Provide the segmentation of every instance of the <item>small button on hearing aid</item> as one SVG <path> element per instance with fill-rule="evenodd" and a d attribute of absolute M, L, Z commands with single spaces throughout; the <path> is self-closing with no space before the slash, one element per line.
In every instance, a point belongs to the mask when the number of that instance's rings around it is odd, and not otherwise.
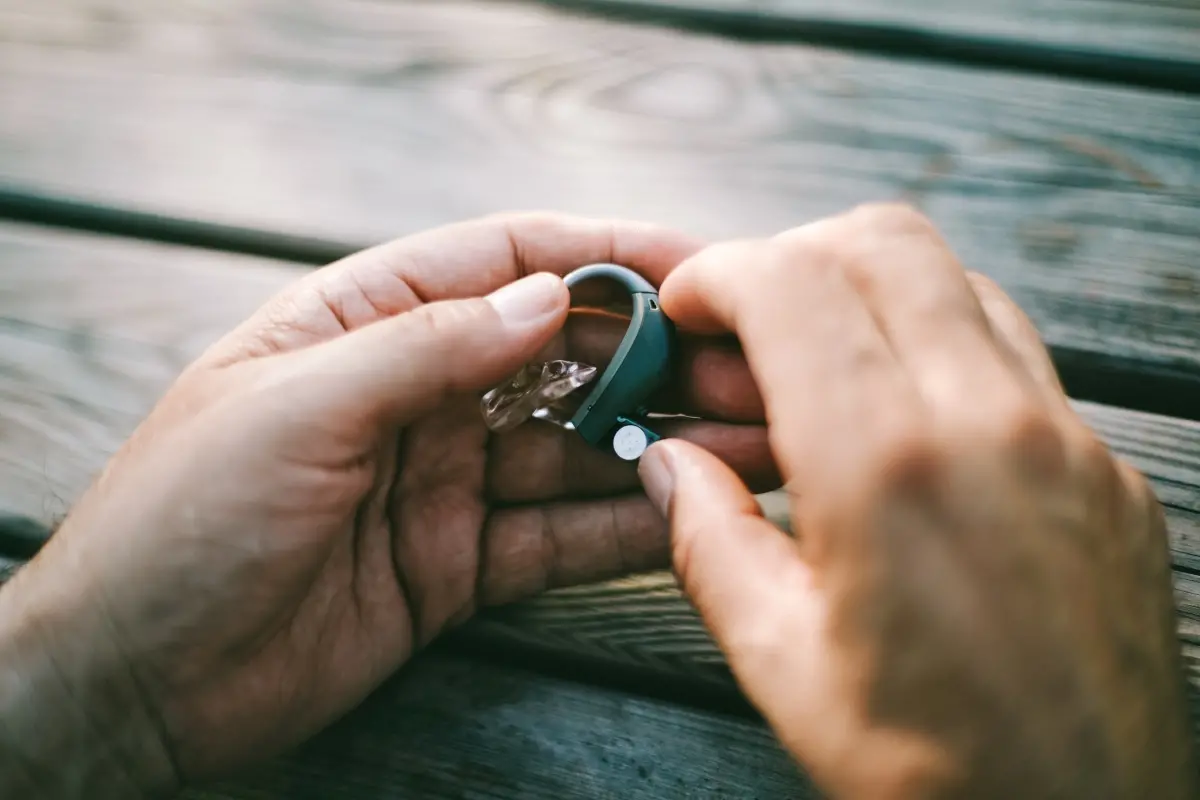
<path fill-rule="evenodd" d="M 612 452 L 624 460 L 638 460 L 650 445 L 662 438 L 645 423 L 646 405 L 654 392 L 668 380 L 675 347 L 674 326 L 660 308 L 657 290 L 636 272 L 614 264 L 594 264 L 571 272 L 563 279 L 569 288 L 591 279 L 612 279 L 628 291 L 632 300 L 631 322 L 613 358 L 570 422 L 570 426 L 592 445 Z"/>
<path fill-rule="evenodd" d="M 645 431 L 637 425 L 630 424 L 619 428 L 613 436 L 613 449 L 616 455 L 625 460 L 638 460 L 650 444 L 649 439 Z"/>

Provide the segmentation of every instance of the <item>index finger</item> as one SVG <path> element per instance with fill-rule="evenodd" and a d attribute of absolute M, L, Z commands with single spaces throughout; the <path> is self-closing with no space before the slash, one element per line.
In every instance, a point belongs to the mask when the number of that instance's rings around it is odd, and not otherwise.
<path fill-rule="evenodd" d="M 443 226 L 363 250 L 311 273 L 284 289 L 203 357 L 204 363 L 217 364 L 305 347 L 435 301 L 482 296 L 534 272 L 562 274 L 591 263 L 610 262 L 629 267 L 657 286 L 677 264 L 699 249 L 700 244 L 689 236 L 660 226 L 624 220 L 606 220 L 547 213 L 524 213 L 492 216 Z M 574 296 L 578 303 L 604 303 L 615 295 L 601 281 L 599 286 L 583 286 Z"/>
<path fill-rule="evenodd" d="M 733 243 L 710 248 L 682 264 L 664 283 L 661 294 L 662 307 L 681 329 L 706 333 L 731 332 L 737 335 L 765 408 L 772 452 L 784 479 L 803 491 L 857 471 L 896 440 L 918 408 L 915 393 L 869 308 L 844 273 L 836 250 L 824 242 L 830 223 L 823 221 L 770 241 Z"/>
<path fill-rule="evenodd" d="M 548 213 L 526 213 L 494 216 L 447 225 L 368 249 L 327 267 L 322 277 L 325 282 L 349 279 L 377 304 L 378 313 L 392 314 L 407 310 L 417 303 L 482 296 L 534 272 L 549 272 L 561 275 L 590 263 L 609 262 L 629 267 L 657 286 L 675 266 L 700 248 L 700 243 L 684 234 L 660 226 L 632 221 L 595 219 Z"/>

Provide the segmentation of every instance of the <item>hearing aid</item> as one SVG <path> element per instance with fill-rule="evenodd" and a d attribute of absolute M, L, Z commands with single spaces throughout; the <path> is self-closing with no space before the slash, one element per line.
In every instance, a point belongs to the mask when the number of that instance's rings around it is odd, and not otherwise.
<path fill-rule="evenodd" d="M 578 269 L 565 276 L 564 281 L 569 289 L 591 280 L 606 279 L 614 281 L 629 293 L 632 303 L 629 326 L 614 356 L 566 426 L 575 431 L 588 443 L 628 461 L 637 461 L 649 446 L 663 437 L 652 428 L 648 418 L 647 403 L 669 378 L 676 347 L 674 325 L 662 310 L 657 290 L 644 278 L 632 270 L 615 264 L 593 264 Z"/>

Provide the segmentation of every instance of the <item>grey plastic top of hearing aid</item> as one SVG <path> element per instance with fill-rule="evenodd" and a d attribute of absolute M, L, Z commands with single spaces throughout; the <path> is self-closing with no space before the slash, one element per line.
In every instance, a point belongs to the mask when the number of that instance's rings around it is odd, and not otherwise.
<path fill-rule="evenodd" d="M 657 290 L 643 277 L 630 269 L 614 264 L 600 263 L 582 267 L 568 274 L 563 280 L 569 288 L 589 280 L 606 278 L 618 282 L 631 294 L 658 294 Z"/>
<path fill-rule="evenodd" d="M 569 287 L 587 280 L 608 278 L 621 284 L 633 299 L 629 327 L 611 361 L 569 424 L 592 445 L 601 446 L 609 439 L 623 417 L 639 416 L 643 411 L 643 406 L 653 393 L 666 379 L 670 371 L 673 354 L 674 327 L 657 302 L 658 291 L 641 276 L 627 268 L 612 264 L 594 264 L 575 270 L 564 279 Z"/>

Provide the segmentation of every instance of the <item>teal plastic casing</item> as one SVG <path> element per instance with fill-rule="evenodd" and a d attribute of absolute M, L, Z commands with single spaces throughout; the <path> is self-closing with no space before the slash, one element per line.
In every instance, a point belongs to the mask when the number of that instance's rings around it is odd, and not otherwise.
<path fill-rule="evenodd" d="M 615 264 L 594 264 L 572 271 L 563 279 L 569 288 L 594 279 L 608 279 L 616 282 L 629 292 L 632 300 L 631 321 L 622 341 L 607 367 L 570 421 L 571 426 L 591 445 L 612 451 L 623 458 L 635 460 L 649 444 L 662 438 L 645 423 L 647 401 L 669 378 L 676 347 L 674 325 L 661 309 L 657 290 L 636 272 Z M 644 443 L 637 433 L 627 430 L 631 425 L 645 436 Z M 632 449 L 627 444 L 631 438 L 636 441 Z"/>

